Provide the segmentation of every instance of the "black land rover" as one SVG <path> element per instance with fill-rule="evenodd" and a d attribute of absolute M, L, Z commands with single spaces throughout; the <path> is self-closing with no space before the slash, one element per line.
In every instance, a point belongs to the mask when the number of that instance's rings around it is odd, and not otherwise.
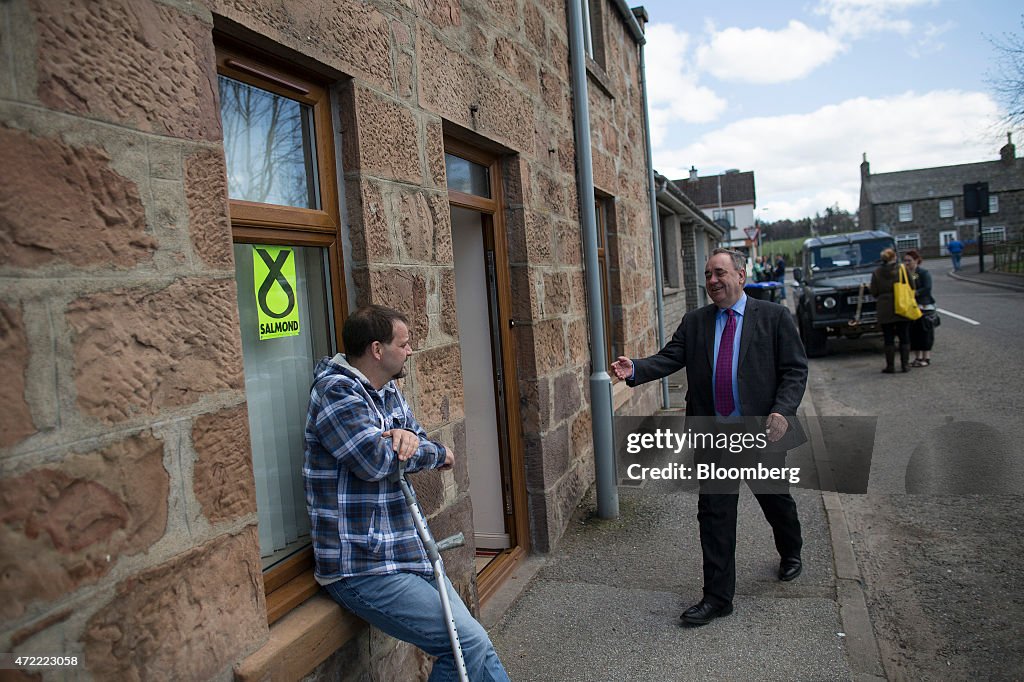
<path fill-rule="evenodd" d="M 803 243 L 802 267 L 794 268 L 793 275 L 798 284 L 797 321 L 808 357 L 820 357 L 826 353 L 828 336 L 858 337 L 863 334 L 879 332 L 874 299 L 867 291 L 872 272 L 880 262 L 880 252 L 886 248 L 895 248 L 894 239 L 889 233 L 878 231 L 864 231 L 853 233 L 809 238 Z"/>

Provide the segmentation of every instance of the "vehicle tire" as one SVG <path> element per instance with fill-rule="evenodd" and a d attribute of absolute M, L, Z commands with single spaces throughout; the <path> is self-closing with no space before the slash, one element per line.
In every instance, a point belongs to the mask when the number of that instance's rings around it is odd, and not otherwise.
<path fill-rule="evenodd" d="M 827 333 L 821 329 L 815 329 L 805 318 L 801 316 L 799 321 L 800 334 L 805 347 L 805 352 L 808 357 L 812 358 L 825 356 L 827 352 Z"/>

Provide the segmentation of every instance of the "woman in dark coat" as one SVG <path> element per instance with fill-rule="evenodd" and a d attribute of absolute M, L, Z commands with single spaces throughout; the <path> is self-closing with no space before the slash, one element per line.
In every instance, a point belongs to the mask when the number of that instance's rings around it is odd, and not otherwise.
<path fill-rule="evenodd" d="M 935 301 L 932 292 L 932 277 L 929 271 L 921 267 L 922 258 L 918 252 L 912 249 L 904 254 L 903 259 L 911 285 L 915 291 L 915 298 L 922 311 L 922 316 L 910 323 L 910 347 L 915 355 L 915 360 L 909 365 L 916 368 L 930 366 L 930 355 L 934 342 L 934 323 L 937 317 Z"/>
<path fill-rule="evenodd" d="M 910 341 L 909 337 L 910 320 L 894 313 L 894 285 L 899 279 L 900 265 L 894 249 L 888 248 L 881 252 L 882 263 L 872 274 L 869 290 L 876 300 L 877 319 L 883 331 L 886 365 L 882 372 L 890 374 L 894 373 L 895 347 L 895 340 L 898 336 L 900 342 L 901 371 L 906 373 L 909 369 Z"/>

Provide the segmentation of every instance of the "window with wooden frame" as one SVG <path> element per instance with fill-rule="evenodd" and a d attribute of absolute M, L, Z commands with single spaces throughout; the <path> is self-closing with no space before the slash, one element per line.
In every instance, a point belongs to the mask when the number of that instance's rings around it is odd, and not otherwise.
<path fill-rule="evenodd" d="M 340 348 L 339 330 L 346 314 L 339 232 L 340 217 L 329 92 L 321 81 L 273 58 L 219 36 L 217 40 L 218 85 L 233 239 L 248 414 L 257 498 L 258 527 L 269 622 L 273 622 L 317 592 L 302 476 L 304 426 L 314 363 Z"/>
<path fill-rule="evenodd" d="M 601 67 L 605 69 L 605 51 L 603 30 L 604 26 L 604 13 L 603 0 L 581 0 L 580 5 L 585 54 Z"/>
<path fill-rule="evenodd" d="M 613 317 L 613 313 L 621 309 L 612 303 L 611 273 L 609 265 L 608 230 L 608 218 L 609 210 L 615 206 L 612 198 L 599 195 L 595 198 L 595 213 L 597 230 L 598 252 L 598 261 L 601 279 L 602 303 L 604 313 L 605 341 L 606 346 L 605 351 L 608 366 L 620 355 L 621 347 L 614 335 L 617 320 Z"/>

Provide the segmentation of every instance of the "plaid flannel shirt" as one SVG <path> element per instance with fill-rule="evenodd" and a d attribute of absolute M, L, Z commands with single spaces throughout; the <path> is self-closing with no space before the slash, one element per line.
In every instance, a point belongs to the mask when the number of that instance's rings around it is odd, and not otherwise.
<path fill-rule="evenodd" d="M 389 439 L 382 438 L 382 433 L 393 428 L 407 429 L 420 437 L 420 447 L 407 464 L 407 472 L 444 466 L 446 452 L 443 445 L 430 441 L 392 380 L 379 392 L 340 354 L 320 361 L 315 370 L 305 430 L 304 484 L 315 558 L 315 577 L 323 585 L 348 576 L 413 572 L 431 576 L 433 571 L 399 486 L 388 478 L 397 469 L 397 458 Z"/>

